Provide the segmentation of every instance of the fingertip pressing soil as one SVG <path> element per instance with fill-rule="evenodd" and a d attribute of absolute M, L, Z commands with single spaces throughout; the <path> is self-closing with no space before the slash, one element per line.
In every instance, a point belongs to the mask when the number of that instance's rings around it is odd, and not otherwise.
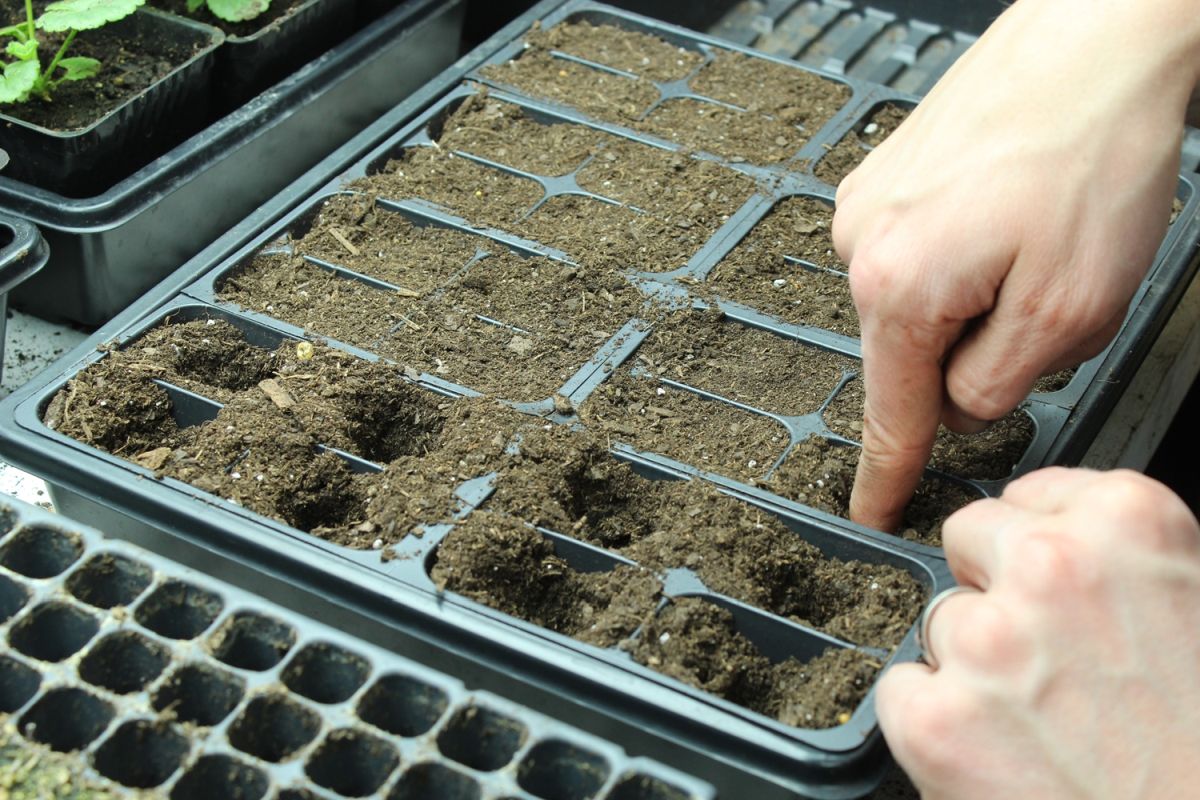
<path fill-rule="evenodd" d="M 647 622 L 637 637 L 626 645 L 636 661 L 665 675 L 788 724 L 806 728 L 823 728 L 845 723 L 866 694 L 882 664 L 857 651 L 834 648 L 807 663 L 793 659 L 773 664 L 747 639 L 737 631 L 731 612 L 697 598 L 677 598 Z"/>
<path fill-rule="evenodd" d="M 855 337 L 859 336 L 859 321 L 846 276 L 829 270 L 846 271 L 833 249 L 831 229 L 833 212 L 826 204 L 810 197 L 789 197 L 779 202 L 716 267 L 700 290 L 746 305 L 794 324 L 808 325 Z M 803 261 L 819 269 L 810 269 L 796 261 Z"/>
<path fill-rule="evenodd" d="M 713 472 L 744 480 L 761 477 L 784 451 L 789 441 L 788 431 L 779 422 L 687 391 L 663 386 L 656 380 L 634 378 L 623 369 L 598 387 L 579 410 L 581 420 L 598 432 L 642 450 L 661 454 Z"/>
<path fill-rule="evenodd" d="M 816 412 L 828 398 L 843 375 L 856 368 L 856 362 L 846 357 L 756 328 L 728 320 L 719 312 L 686 311 L 661 317 L 635 355 L 637 363 L 657 376 L 690 385 L 769 412 L 795 416 Z"/>
<path fill-rule="evenodd" d="M 886 103 L 872 115 L 862 127 L 850 131 L 816 164 L 815 173 L 818 178 L 828 184 L 836 186 L 866 158 L 870 148 L 877 147 L 905 121 L 911 112 L 910 109 L 891 103 Z"/>
<path fill-rule="evenodd" d="M 657 37 L 608 25 L 594 25 L 585 21 L 558 24 L 548 29 L 535 29 L 526 38 L 531 45 L 542 50 L 556 50 L 606 66 L 635 74 L 654 81 L 667 82 L 684 78 L 703 62 L 704 58 L 700 53 L 673 45 Z"/>
<path fill-rule="evenodd" d="M 455 592 L 528 622 L 600 647 L 610 647 L 629 636 L 655 608 L 661 595 L 661 584 L 650 572 L 630 565 L 616 565 L 609 571 L 579 572 L 556 554 L 552 541 L 528 525 L 506 515 L 477 511 L 459 524 L 439 543 L 431 576 L 440 590 Z"/>
<path fill-rule="evenodd" d="M 860 451 L 859 447 L 838 444 L 822 437 L 813 436 L 799 443 L 766 483 L 772 491 L 803 504 L 848 519 L 850 496 Z M 941 546 L 941 525 L 954 511 L 983 496 L 978 492 L 960 484 L 928 477 L 919 486 L 907 509 L 898 535 L 909 540 L 934 546 Z"/>
<path fill-rule="evenodd" d="M 930 466 L 958 477 L 974 480 L 1000 480 L 1010 476 L 1036 436 L 1036 427 L 1033 419 L 1027 412 L 1017 409 L 980 432 L 973 434 L 957 434 L 943 427 L 939 429 L 932 451 Z M 824 413 L 825 422 L 832 431 L 849 439 L 860 441 L 862 437 L 862 420 L 865 397 L 861 380 L 857 378 L 843 385 Z"/>

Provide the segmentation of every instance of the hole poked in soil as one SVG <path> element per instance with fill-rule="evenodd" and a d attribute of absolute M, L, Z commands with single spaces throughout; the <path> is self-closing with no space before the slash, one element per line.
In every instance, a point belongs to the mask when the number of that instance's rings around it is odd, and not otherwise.
<path fill-rule="evenodd" d="M 854 337 L 859 335 L 859 321 L 845 273 L 846 268 L 834 252 L 831 231 L 833 210 L 827 203 L 814 197 L 792 196 L 779 201 L 724 258 L 711 273 L 702 290 L 744 305 L 794 324 L 807 325 Z"/>
<path fill-rule="evenodd" d="M 838 354 L 729 319 L 719 312 L 686 311 L 660 318 L 635 355 L 639 365 L 655 375 L 721 395 L 750 406 L 783 415 L 798 416 L 815 412 L 830 396 L 844 373 L 855 369 L 857 362 Z"/>
<path fill-rule="evenodd" d="M 956 434 L 943 427 L 939 429 L 930 460 L 930 466 L 958 477 L 974 480 L 998 480 L 1006 478 L 1011 474 L 1035 438 L 1036 426 L 1033 418 L 1025 410 L 1017 409 L 977 434 Z M 861 441 L 864 398 L 862 378 L 855 378 L 844 385 L 824 412 L 825 423 L 833 432 L 852 440 Z"/>
<path fill-rule="evenodd" d="M 607 780 L 611 769 L 606 758 L 561 740 L 550 740 L 538 743 L 523 758 L 517 770 L 518 781 L 522 788 L 540 798 L 551 800 L 581 800 L 594 797 Z"/>
<path fill-rule="evenodd" d="M 4 575 L 0 575 L 0 622 L 6 621 L 23 608 L 29 597 L 29 592 L 25 587 Z"/>
<path fill-rule="evenodd" d="M 469 776 L 442 764 L 431 762 L 415 764 L 403 773 L 392 791 L 388 796 L 388 800 L 479 800 L 481 793 L 480 785 Z"/>
<path fill-rule="evenodd" d="M 184 640 L 196 638 L 209 627 L 220 613 L 223 603 L 218 596 L 193 585 L 177 580 L 171 580 L 159 586 L 137 606 L 134 616 L 141 625 L 167 638 Z"/>
<path fill-rule="evenodd" d="M 240 680 L 229 674 L 203 663 L 196 663 L 183 666 L 170 675 L 156 691 L 152 700 L 155 710 L 171 715 L 179 722 L 205 726 L 216 725 L 227 717 L 237 705 L 243 695 L 244 685 Z"/>
<path fill-rule="evenodd" d="M 68 752 L 83 748 L 99 736 L 107 727 L 113 716 L 113 709 L 108 703 L 81 689 L 73 688 L 63 688 L 49 691 L 38 700 L 19 720 L 19 729 L 23 735 L 32 740 L 46 744 L 55 751 Z"/>
<path fill-rule="evenodd" d="M 79 537 L 73 534 L 42 526 L 36 526 L 22 529 L 6 542 L 0 553 L 0 563 L 9 569 L 31 578 L 48 578 L 60 574 L 80 557 L 83 546 Z"/>
<path fill-rule="evenodd" d="M 122 724 L 96 751 L 93 762 L 99 773 L 125 786 L 137 788 L 149 788 L 161 785 L 180 767 L 189 750 L 188 739 L 169 723 L 138 720 Z"/>
<path fill-rule="evenodd" d="M 510 763 L 525 741 L 527 734 L 526 727 L 517 720 L 482 706 L 472 705 L 458 710 L 438 735 L 438 747 L 443 755 L 470 768 L 482 771 L 498 770 Z"/>
<path fill-rule="evenodd" d="M 686 800 L 688 793 L 656 778 L 648 776 L 634 774 L 621 778 L 609 795 L 609 800 Z"/>
<path fill-rule="evenodd" d="M 693 597 L 676 598 L 661 610 L 627 646 L 636 661 L 657 672 L 787 724 L 805 728 L 826 728 L 847 722 L 872 685 L 882 664 L 869 656 L 848 648 L 828 648 L 822 655 L 803 661 L 793 658 L 768 658 L 755 642 L 741 632 L 732 612 L 711 602 Z"/>
<path fill-rule="evenodd" d="M 595 390 L 579 410 L 580 417 L 591 428 L 638 449 L 667 456 L 699 469 L 743 480 L 751 480 L 763 476 L 783 453 L 790 441 L 788 431 L 776 420 L 683 390 L 663 385 L 656 380 L 634 378 L 623 369 Z"/>
<path fill-rule="evenodd" d="M 311 742 L 320 730 L 320 717 L 314 712 L 290 700 L 281 693 L 256 696 L 233 722 L 228 731 L 229 742 L 237 749 L 272 763 L 283 761 Z"/>
<path fill-rule="evenodd" d="M 892 102 L 885 102 L 874 108 L 862 123 L 849 132 L 816 164 L 815 175 L 829 185 L 836 186 L 863 161 L 870 150 L 879 145 L 898 128 L 911 112 L 911 108 Z"/>
<path fill-rule="evenodd" d="M 588 572 L 577 570 L 556 554 L 554 545 L 543 533 L 508 516 L 478 510 L 449 533 L 439 545 L 430 577 L 440 588 L 463 595 L 502 612 L 574 638 L 603 647 L 611 646 L 631 634 L 657 603 L 662 588 L 654 574 L 609 558 L 600 571 Z"/>
<path fill-rule="evenodd" d="M 151 570 L 145 565 L 124 556 L 108 553 L 104 553 L 92 557 L 66 580 L 66 589 L 78 599 L 97 608 L 107 609 L 131 604 L 150 584 L 152 577 Z"/>
<path fill-rule="evenodd" d="M 216 797 L 244 800 L 257 800 L 265 795 L 269 786 L 269 779 L 265 773 L 237 759 L 224 755 L 206 755 L 197 760 L 174 786 L 170 796 L 172 800 L 209 800 Z"/>
<path fill-rule="evenodd" d="M 103 687 L 117 694 L 126 694 L 142 689 L 162 672 L 170 660 L 170 654 L 167 649 L 139 634 L 131 631 L 119 631 L 105 637 L 92 647 L 79 666 L 80 677 L 92 684 Z"/>
<path fill-rule="evenodd" d="M 356 654 L 328 644 L 317 643 L 308 645 L 297 653 L 283 671 L 282 680 L 293 691 L 317 702 L 328 704 L 343 702 L 351 697 L 364 683 L 370 672 L 370 665 L 364 658 Z"/>
<path fill-rule="evenodd" d="M 214 656 L 224 663 L 237 668 L 255 671 L 262 671 L 270 669 L 280 662 L 295 642 L 296 635 L 291 626 L 277 620 L 252 612 L 238 612 L 227 619 L 212 636 L 209 645 Z"/>
<path fill-rule="evenodd" d="M 29 614 L 15 624 L 9 633 L 9 643 L 22 653 L 43 661 L 56 662 L 64 660 L 84 647 L 98 631 L 99 623 L 95 618 L 67 604 L 56 601 L 50 601 L 31 610 Z"/>
<path fill-rule="evenodd" d="M 306 763 L 305 771 L 313 781 L 344 796 L 359 797 L 370 795 L 382 785 L 399 763 L 399 757 L 392 747 L 382 740 L 353 729 L 342 729 L 331 732 Z"/>
<path fill-rule="evenodd" d="M 359 701 L 357 709 L 357 716 L 365 722 L 392 734 L 407 737 L 419 736 L 432 729 L 448 707 L 448 697 L 442 690 L 418 680 L 404 675 L 386 675 L 375 682 Z"/>
<path fill-rule="evenodd" d="M 839 444 L 821 437 L 813 436 L 798 444 L 766 484 L 773 491 L 792 500 L 849 519 L 849 501 L 860 451 L 856 446 Z M 981 492 L 964 484 L 927 476 L 919 486 L 905 513 L 898 536 L 932 546 L 941 546 L 941 525 L 954 511 L 984 496 Z"/>
<path fill-rule="evenodd" d="M 0 655 L 0 713 L 10 714 L 24 706 L 35 694 L 41 683 L 41 676 L 39 672 L 7 655 Z"/>

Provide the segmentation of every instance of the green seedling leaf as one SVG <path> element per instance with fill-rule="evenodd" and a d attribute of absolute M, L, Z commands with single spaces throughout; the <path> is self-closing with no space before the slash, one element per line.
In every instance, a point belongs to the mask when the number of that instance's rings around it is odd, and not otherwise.
<path fill-rule="evenodd" d="M 19 61 L 5 65 L 3 74 L 0 78 L 0 103 L 9 103 L 22 102 L 27 99 L 39 76 L 40 66 L 37 60 L 31 61 Z"/>
<path fill-rule="evenodd" d="M 228 22 L 239 22 L 253 19 L 267 10 L 270 4 L 270 0 L 207 0 L 209 10 L 219 18 Z"/>
<path fill-rule="evenodd" d="M 9 42 L 4 51 L 9 55 L 21 61 L 32 61 L 36 60 L 38 48 L 38 43 L 33 40 L 25 42 Z"/>
<path fill-rule="evenodd" d="M 47 6 L 43 14 L 37 20 L 37 27 L 48 32 L 57 32 L 94 29 L 119 20 L 133 13 L 146 0 L 59 0 Z"/>
<path fill-rule="evenodd" d="M 194 13 L 201 8 L 205 4 L 205 0 L 187 0 L 186 8 L 189 13 Z"/>
<path fill-rule="evenodd" d="M 100 69 L 101 63 L 93 58 L 80 56 L 64 58 L 59 61 L 57 66 L 65 71 L 61 80 L 81 80 L 94 76 Z"/>

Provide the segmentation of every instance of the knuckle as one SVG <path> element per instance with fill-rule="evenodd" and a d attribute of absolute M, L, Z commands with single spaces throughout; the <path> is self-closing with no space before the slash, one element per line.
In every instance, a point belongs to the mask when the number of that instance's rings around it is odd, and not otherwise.
<path fill-rule="evenodd" d="M 1181 499 L 1160 483 L 1139 473 L 1128 470 L 1119 470 L 1105 475 L 1094 489 L 1094 501 L 1089 497 L 1089 506 L 1104 518 L 1110 520 L 1109 531 L 1120 541 L 1152 552 L 1171 553 L 1194 549 L 1197 545 L 1196 521 Z"/>
<path fill-rule="evenodd" d="M 1019 628 L 1005 611 L 994 603 L 981 603 L 974 607 L 969 615 L 964 616 L 948 635 L 948 644 L 955 656 L 969 664 L 991 671 L 1003 666 L 1021 662 L 1027 656 L 1027 648 Z"/>
<path fill-rule="evenodd" d="M 1083 592 L 1095 583 L 1091 571 L 1086 562 L 1087 556 L 1077 542 L 1066 537 L 1043 529 L 1030 531 L 1013 532 L 1010 537 L 1009 556 L 1017 581 L 1028 595 L 1039 598 L 1060 599 L 1064 590 Z"/>
<path fill-rule="evenodd" d="M 982 373 L 978 370 L 951 369 L 946 377 L 946 388 L 951 399 L 960 410 L 977 419 L 984 420 L 997 420 L 1009 412 L 1017 405 L 1007 396 L 1008 392 L 997 391 L 997 387 L 1005 386 L 1005 376 L 994 369 L 985 369 Z"/>

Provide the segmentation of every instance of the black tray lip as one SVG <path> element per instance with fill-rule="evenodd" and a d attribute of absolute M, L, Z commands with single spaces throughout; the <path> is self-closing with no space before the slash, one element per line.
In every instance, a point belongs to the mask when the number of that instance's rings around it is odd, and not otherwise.
<path fill-rule="evenodd" d="M 0 176 L 0 209 L 13 211 L 44 225 L 77 233 L 110 229 L 153 207 L 160 200 L 252 139 L 258 137 L 293 110 L 307 104 L 313 95 L 335 90 L 343 75 L 393 38 L 402 37 L 414 23 L 438 13 L 449 5 L 451 0 L 403 0 L 397 7 L 240 107 L 234 110 L 100 194 L 85 198 L 73 198 Z M 215 28 L 189 20 L 190 24 L 221 32 Z M 175 20 L 175 15 L 155 12 Z"/>
<path fill-rule="evenodd" d="M 0 510 L 13 524 L 6 536 L 30 529 L 49 529 L 67 536 L 81 544 L 77 560 L 56 576 L 42 580 L 1 570 L 30 593 L 18 617 L 40 602 L 57 601 L 96 617 L 111 617 L 109 609 L 98 609 L 53 587 L 100 557 L 124 558 L 149 569 L 148 585 L 129 607 L 134 609 L 160 588 L 179 581 L 213 595 L 221 606 L 203 637 L 181 642 L 154 632 L 151 640 L 172 654 L 172 670 L 199 663 L 219 669 L 240 683 L 245 702 L 282 690 L 291 700 L 301 699 L 321 716 L 321 730 L 329 731 L 349 725 L 358 732 L 389 741 L 408 754 L 419 742 L 375 727 L 355 712 L 352 717 L 346 711 L 354 696 L 330 706 L 276 682 L 297 655 L 314 645 L 332 647 L 363 659 L 368 672 L 355 695 L 385 679 L 398 677 L 416 682 L 443 695 L 447 709 L 483 708 L 518 722 L 524 730 L 524 740 L 513 757 L 513 762 L 541 744 L 557 742 L 578 746 L 603 759 L 610 774 L 606 783 L 614 784 L 635 771 L 669 783 L 695 800 L 715 800 L 715 789 L 703 780 L 659 761 L 632 754 L 612 740 L 585 731 L 563 719 L 525 706 L 500 694 L 473 688 L 452 674 L 313 619 L 300 610 L 267 599 L 170 558 L 119 539 L 73 519 L 26 504 L 14 498 L 0 499 Z M 284 658 L 267 670 L 244 670 L 212 656 L 198 660 L 193 652 L 233 618 L 246 614 L 258 615 L 291 628 L 296 637 Z M 32 697 L 66 687 L 80 687 L 112 704 L 117 718 L 110 726 L 148 716 L 138 708 L 141 692 L 121 696 L 79 678 L 74 662 L 42 663 L 22 654 L 13 659 L 39 673 L 43 681 Z M 231 754 L 236 751 L 220 742 L 233 719 L 232 714 L 218 725 L 201 727 L 199 754 Z M 103 624 L 89 645 L 130 628 L 128 623 Z M 475 780 L 497 792 L 505 788 L 484 771 L 471 771 Z M 289 764 L 270 765 L 268 771 L 290 772 Z M 418 737 L 428 742 L 435 734 L 436 726 Z M 433 761 L 443 763 L 451 759 L 434 756 Z"/>
<path fill-rule="evenodd" d="M 220 538 L 238 529 L 237 538 L 255 540 L 263 527 L 280 536 L 277 552 L 295 550 L 304 554 L 290 556 L 289 565 L 313 563 L 304 557 L 316 554 L 345 568 L 349 562 L 389 582 L 387 588 L 397 584 L 414 593 L 431 594 L 427 579 L 415 583 L 387 565 L 409 559 L 401 541 L 399 558 L 382 563 L 379 553 L 338 546 L 173 479 L 155 478 L 153 472 L 49 429 L 40 419 L 46 405 L 76 372 L 105 357 L 105 352 L 94 348 L 59 378 L 43 382 L 42 387 L 17 409 L 18 422 L 39 460 L 55 466 L 44 471 L 56 484 L 54 473 L 65 469 L 69 475 L 82 457 L 99 461 L 83 481 L 102 485 L 106 491 L 132 498 L 149 498 L 159 509 L 158 520 L 177 518 L 176 529 L 205 530 L 205 536 Z M 719 708 L 792 743 L 832 753 L 854 752 L 870 742 L 876 727 L 871 694 L 860 705 L 847 725 L 821 731 L 788 727 L 734 705 L 676 683 L 655 673 L 650 676 L 655 683 L 667 686 L 671 696 L 683 690 L 703 706 Z M 803 515 L 732 492 L 728 493 L 807 528 L 818 528 L 818 547 L 824 551 L 841 543 L 851 551 L 870 552 L 872 562 L 904 568 L 921 582 L 931 597 L 949 585 L 948 570 L 939 554 L 922 554 L 867 537 L 847 536 L 835 526 L 822 526 Z M 285 339 L 298 339 L 294 333 L 279 330 L 238 312 L 182 297 L 113 341 L 117 347 L 136 339 L 173 316 L 202 317 L 240 321 Z M 562 648 L 596 659 L 599 649 L 495 611 L 458 596 L 433 592 L 440 607 L 460 606 L 473 616 L 521 631 L 521 635 L 548 642 L 552 651 Z M 914 626 L 892 654 L 888 664 L 918 659 Z M 787 621 L 764 610 L 756 609 L 760 614 Z M 427 533 L 430 541 L 441 540 L 439 535 Z M 56 451 L 65 449 L 72 454 L 65 458 Z M 0 439 L 7 439 L 7 431 L 0 430 Z M 619 667 L 609 658 L 600 660 Z M 669 709 L 671 702 L 656 704 Z M 97 495 L 96 488 L 84 492 Z"/>
<path fill-rule="evenodd" d="M 6 295 L 11 289 L 41 269 L 49 259 L 49 249 L 37 226 L 24 218 L 0 211 L 0 226 L 12 230 L 13 238 L 9 244 L 0 249 L 0 296 Z M 2 337 L 4 322 L 0 319 L 0 335 Z M 4 344 L 0 341 L 0 354 Z"/>

